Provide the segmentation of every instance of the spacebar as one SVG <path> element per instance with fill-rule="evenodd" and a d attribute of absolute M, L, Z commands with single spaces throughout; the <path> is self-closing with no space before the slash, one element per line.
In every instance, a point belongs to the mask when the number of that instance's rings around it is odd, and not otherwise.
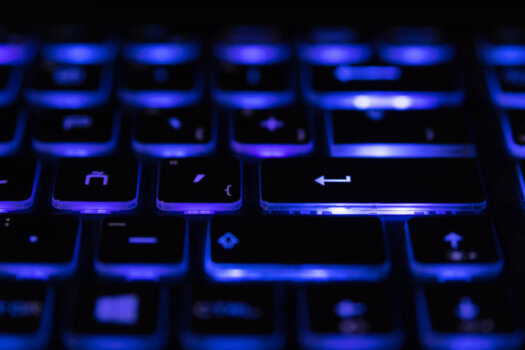
<path fill-rule="evenodd" d="M 309 214 L 371 214 L 425 214 L 434 213 L 441 214 L 461 212 L 475 212 L 484 210 L 486 203 L 484 190 L 475 159 L 388 159 L 382 158 L 364 159 L 342 158 L 310 159 L 265 159 L 260 166 L 260 205 L 266 211 L 280 211 Z"/>

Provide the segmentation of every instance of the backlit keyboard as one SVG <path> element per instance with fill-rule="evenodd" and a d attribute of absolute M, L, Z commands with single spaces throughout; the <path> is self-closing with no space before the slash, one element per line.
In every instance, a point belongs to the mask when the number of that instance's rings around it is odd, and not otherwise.
<path fill-rule="evenodd" d="M 374 29 L 345 26 L 312 26 L 306 30 L 267 26 L 222 26 L 208 32 L 175 29 L 162 25 L 138 25 L 112 30 L 76 25 L 55 25 L 32 31 L 0 30 L 0 327 L 0 349 L 304 349 L 311 350 L 374 349 L 521 349 L 525 344 L 525 310 L 523 301 L 525 202 L 525 29 L 500 26 L 472 36 L 465 45 L 449 28 L 395 26 Z"/>

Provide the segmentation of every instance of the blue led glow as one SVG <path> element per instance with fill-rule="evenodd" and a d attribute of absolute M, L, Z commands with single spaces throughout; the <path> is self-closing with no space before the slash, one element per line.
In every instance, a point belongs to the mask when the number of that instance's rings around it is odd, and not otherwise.
<path fill-rule="evenodd" d="M 0 142 L 0 156 L 3 156 L 15 153 L 20 146 L 22 142 L 26 124 L 27 122 L 27 114 L 24 112 L 20 112 L 17 120 L 13 137 L 10 141 L 4 142 Z"/>
<path fill-rule="evenodd" d="M 363 63 L 371 58 L 373 52 L 371 46 L 360 44 L 300 44 L 298 47 L 298 54 L 301 59 L 311 64 L 320 65 L 330 65 L 353 64 Z"/>
<path fill-rule="evenodd" d="M 416 295 L 417 315 L 421 342 L 423 343 L 424 347 L 434 349 L 460 350 L 481 349 L 479 350 L 500 349 L 506 349 L 519 348 L 523 340 L 523 334 L 520 330 L 512 333 L 445 333 L 437 332 L 433 330 L 428 308 L 426 302 L 423 290 L 417 290 Z"/>
<path fill-rule="evenodd" d="M 194 335 L 188 332 L 183 332 L 181 335 L 181 341 L 185 349 L 214 350 L 244 350 L 248 349 L 259 350 L 277 349 L 282 348 L 284 342 L 284 337 L 279 334 L 265 336 L 256 334 L 248 335 L 204 335 L 202 334 Z"/>
<path fill-rule="evenodd" d="M 38 153 L 61 157 L 90 157 L 104 155 L 112 153 L 116 148 L 118 142 L 118 138 L 120 130 L 121 118 L 120 113 L 116 113 L 112 128 L 112 134 L 110 140 L 106 142 L 43 142 L 36 139 L 32 140 L 33 149 Z"/>
<path fill-rule="evenodd" d="M 264 158 L 277 158 L 290 157 L 312 153 L 314 149 L 314 142 L 312 141 L 306 144 L 297 145 L 293 144 L 250 144 L 240 143 L 232 139 L 231 142 L 231 147 L 237 154 L 251 157 Z"/>
<path fill-rule="evenodd" d="M 291 56 L 291 48 L 285 44 L 218 44 L 215 48 L 215 54 L 218 59 L 229 62 L 233 64 L 244 65 L 268 65 L 280 63 L 287 61 Z"/>
<path fill-rule="evenodd" d="M 59 63 L 67 64 L 86 65 L 104 64 L 112 60 L 116 57 L 117 50 L 115 45 L 112 43 L 97 44 L 99 43 L 66 43 L 62 44 L 46 44 L 42 49 L 42 56 L 47 60 Z"/>
<path fill-rule="evenodd" d="M 506 112 L 502 110 L 500 113 L 500 123 L 501 121 L 503 135 L 505 139 L 508 152 L 515 157 L 520 158 L 525 158 L 525 145 L 521 145 L 517 143 L 516 144 L 508 116 Z"/>
<path fill-rule="evenodd" d="M 135 197 L 133 200 L 125 202 L 100 202 L 92 201 L 94 202 L 82 201 L 60 201 L 52 197 L 52 203 L 53 207 L 60 210 L 78 212 L 85 214 L 105 214 L 113 212 L 133 210 L 138 206 L 139 189 L 142 171 L 140 162 L 138 166 L 137 187 Z"/>
<path fill-rule="evenodd" d="M 13 44 L 5 43 L 0 45 L 0 65 L 19 65 L 25 63 L 30 56 L 30 51 L 26 46 L 18 44 Z"/>
<path fill-rule="evenodd" d="M 410 238 L 408 222 L 406 222 L 405 227 L 406 247 L 409 264 L 412 272 L 416 277 L 423 279 L 432 279 L 440 282 L 453 281 L 471 281 L 472 279 L 487 278 L 492 278 L 498 276 L 503 271 L 503 263 L 501 249 L 498 242 L 495 242 L 498 253 L 498 261 L 491 263 L 440 263 L 421 263 L 416 260 Z"/>
<path fill-rule="evenodd" d="M 383 61 L 394 64 L 413 66 L 419 66 L 445 64 L 451 62 L 455 55 L 454 45 L 384 45 L 379 48 L 379 54 Z"/>
<path fill-rule="evenodd" d="M 52 287 L 47 287 L 46 295 L 42 307 L 38 329 L 35 333 L 0 333 L 0 347 L 3 349 L 15 350 L 16 349 L 39 349 L 46 348 L 49 343 L 51 335 L 51 330 L 53 323 L 53 314 L 55 294 Z"/>
<path fill-rule="evenodd" d="M 123 278 L 129 281 L 157 281 L 167 279 L 172 279 L 179 278 L 185 274 L 188 270 L 189 248 L 188 223 L 186 222 L 185 242 L 182 261 L 178 263 L 167 263 L 163 264 L 157 263 L 106 263 L 99 261 L 98 254 L 94 264 L 95 270 L 99 275 L 110 278 Z"/>
<path fill-rule="evenodd" d="M 224 282 L 259 281 L 290 281 L 294 282 L 313 281 L 377 281 L 386 277 L 390 270 L 390 262 L 387 257 L 385 263 L 374 265 L 341 265 L 319 264 L 281 264 L 217 263 L 212 260 L 211 252 L 210 228 L 208 224 L 208 229 L 205 249 L 204 264 L 204 268 L 207 274 L 214 280 Z"/>
<path fill-rule="evenodd" d="M 66 109 L 75 109 L 88 108 L 103 104 L 110 98 L 113 81 L 113 65 L 105 65 L 101 73 L 99 89 L 94 91 L 68 90 L 40 90 L 30 89 L 26 90 L 25 96 L 29 103 L 40 106 L 49 108 Z"/>
<path fill-rule="evenodd" d="M 9 212 L 21 211 L 29 209 L 33 206 L 35 199 L 38 185 L 41 171 L 41 165 L 40 161 L 37 161 L 35 172 L 35 176 L 34 178 L 32 190 L 30 195 L 27 199 L 20 201 L 0 201 L 0 212 L 4 213 Z"/>
<path fill-rule="evenodd" d="M 479 51 L 483 59 L 485 64 L 499 66 L 514 66 L 521 65 L 525 64 L 525 45 L 498 45 L 496 46 L 482 46 Z"/>
<path fill-rule="evenodd" d="M 200 52 L 200 46 L 196 43 L 186 43 L 182 44 L 176 43 L 145 43 L 143 44 L 129 44 L 124 47 L 124 55 L 128 60 L 147 65 L 174 65 L 187 63 L 198 59 Z"/>
<path fill-rule="evenodd" d="M 288 105 L 294 102 L 295 98 L 295 90 L 289 90 L 282 92 L 274 92 L 268 91 L 264 92 L 244 91 L 222 91 L 215 88 L 212 93 L 213 98 L 217 103 L 228 107 L 242 109 L 261 109 L 274 108 L 285 105 Z"/>
<path fill-rule="evenodd" d="M 488 67 L 485 71 L 485 75 L 490 94 L 494 103 L 499 106 L 504 108 L 525 109 L 525 93 L 519 92 L 506 92 L 502 90 L 499 80 L 498 76 L 494 68 Z"/>
<path fill-rule="evenodd" d="M 338 80 L 345 83 L 351 81 L 356 80 L 360 81 L 364 80 L 368 81 L 383 80 L 398 80 L 402 77 L 402 72 L 399 67 L 391 66 L 353 66 L 343 65 L 335 68 L 334 71 L 334 77 Z"/>
<path fill-rule="evenodd" d="M 163 202 L 158 199 L 158 188 L 157 193 L 156 205 L 159 210 L 169 212 L 176 212 L 188 214 L 213 214 L 219 212 L 227 212 L 239 210 L 242 206 L 242 199 L 239 200 L 235 202 L 227 203 L 171 203 Z M 241 183 L 241 190 L 242 188 L 242 181 Z M 240 197 L 242 198 L 242 192 Z"/>
<path fill-rule="evenodd" d="M 298 305 L 297 309 L 298 315 L 297 319 L 298 325 L 298 338 L 301 346 L 306 349 L 347 350 L 345 349 L 366 350 L 395 349 L 401 348 L 404 340 L 404 335 L 401 329 L 395 327 L 393 331 L 381 333 L 379 332 L 345 334 L 337 333 L 316 333 L 311 331 L 306 294 L 305 290 L 301 289 L 298 296 Z"/>
<path fill-rule="evenodd" d="M 154 332 L 150 334 L 124 333 L 93 334 L 85 333 L 77 333 L 67 330 L 62 333 L 62 339 L 67 348 L 73 349 L 94 350 L 104 349 L 111 350 L 120 350 L 124 349 L 137 350 L 160 349 L 166 346 L 168 335 L 168 313 L 169 309 L 165 307 L 169 302 L 168 292 L 165 288 L 161 288 L 159 300 L 159 305 L 154 306 L 158 309 L 158 314 L 156 322 L 156 328 Z"/>
<path fill-rule="evenodd" d="M 29 263 L 25 262 L 9 263 L 0 263 L 0 273 L 1 275 L 14 277 L 20 280 L 22 279 L 39 280 L 47 280 L 57 278 L 66 278 L 73 275 L 77 269 L 81 238 L 81 226 L 79 223 L 75 245 L 72 258 L 69 262 L 63 263 L 53 263 L 41 262 Z"/>

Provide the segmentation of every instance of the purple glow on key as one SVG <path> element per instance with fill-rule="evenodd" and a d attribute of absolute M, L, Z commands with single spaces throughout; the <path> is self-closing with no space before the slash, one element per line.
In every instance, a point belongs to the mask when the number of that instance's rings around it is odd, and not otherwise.
<path fill-rule="evenodd" d="M 198 44 L 194 43 L 179 44 L 175 43 L 151 43 L 147 44 L 130 44 L 125 46 L 124 50 L 124 54 L 128 60 L 150 65 L 175 65 L 190 62 L 196 60 L 200 54 L 200 48 Z"/>
<path fill-rule="evenodd" d="M 116 50 L 113 45 L 107 43 L 103 44 L 87 43 L 67 43 L 63 44 L 50 44 L 44 46 L 42 55 L 48 60 L 56 62 L 68 64 L 87 65 L 102 64 L 112 60 L 116 55 Z"/>
<path fill-rule="evenodd" d="M 379 54 L 383 60 L 392 64 L 418 66 L 444 64 L 449 62 L 455 57 L 455 51 L 453 45 L 401 45 L 397 46 L 391 45 L 385 45 L 379 49 Z"/>
<path fill-rule="evenodd" d="M 133 237 L 128 237 L 128 243 L 133 244 L 157 244 L 158 242 L 158 238 L 156 237 L 145 237 L 131 236 Z"/>
<path fill-rule="evenodd" d="M 273 108 L 293 103 L 295 98 L 295 94 L 293 90 L 282 92 L 256 92 L 246 91 L 248 92 L 238 91 L 230 92 L 218 90 L 213 90 L 213 97 L 216 102 L 222 105 L 234 108 L 259 109 Z"/>
<path fill-rule="evenodd" d="M 497 46 L 492 46 L 480 48 L 482 52 L 481 55 L 483 58 L 485 63 L 489 65 L 506 66 L 512 66 L 521 65 L 525 64 L 525 45 L 499 45 Z"/>
<path fill-rule="evenodd" d="M 226 61 L 234 64 L 245 65 L 267 65 L 281 63 L 289 59 L 291 55 L 291 51 L 290 47 L 284 44 L 220 44 L 215 47 L 215 53 L 218 59 Z"/>
<path fill-rule="evenodd" d="M 299 55 L 301 59 L 312 64 L 321 65 L 329 65 L 352 64 L 361 63 L 367 61 L 372 55 L 372 50 L 368 45 L 352 44 L 302 44 L 298 46 Z"/>
<path fill-rule="evenodd" d="M 28 55 L 27 50 L 23 45 L 15 44 L 0 44 L 0 65 L 15 65 L 23 63 L 26 59 Z"/>

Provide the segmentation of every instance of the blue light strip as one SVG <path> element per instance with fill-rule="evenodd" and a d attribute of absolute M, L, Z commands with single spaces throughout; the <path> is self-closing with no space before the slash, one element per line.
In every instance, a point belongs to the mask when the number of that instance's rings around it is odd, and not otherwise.
<path fill-rule="evenodd" d="M 76 109 L 89 108 L 104 104 L 110 98 L 113 81 L 113 65 L 105 65 L 102 70 L 100 79 L 101 85 L 97 91 L 77 91 L 55 90 L 46 90 L 42 91 L 31 89 L 27 89 L 25 96 L 29 103 L 40 106 L 49 108 L 66 109 Z"/>
<path fill-rule="evenodd" d="M 515 157 L 520 158 L 525 158 L 525 145 L 521 145 L 515 142 L 514 137 L 508 116 L 506 111 L 500 110 L 500 120 L 502 127 L 502 131 L 505 139 L 508 152 Z"/>
<path fill-rule="evenodd" d="M 103 64 L 115 59 L 117 52 L 116 44 L 109 41 L 105 43 L 79 43 L 47 44 L 42 47 L 42 56 L 47 60 L 64 64 L 89 65 Z"/>
<path fill-rule="evenodd" d="M 372 57 L 373 51 L 369 45 L 361 44 L 299 44 L 297 48 L 300 59 L 315 65 L 329 65 L 352 64 L 357 64 L 365 62 Z"/>
<path fill-rule="evenodd" d="M 26 124 L 27 122 L 27 114 L 25 111 L 21 111 L 18 116 L 17 120 L 14 134 L 12 140 L 5 142 L 0 142 L 0 156 L 3 156 L 15 153 L 20 146 L 22 142 Z"/>
<path fill-rule="evenodd" d="M 412 144 L 397 144 L 393 143 L 371 144 L 336 144 L 330 143 L 330 156 L 335 157 L 375 158 L 455 158 L 476 157 L 476 151 L 475 146 L 471 144 L 442 144 L 436 145 L 420 144 L 416 143 Z"/>
<path fill-rule="evenodd" d="M 302 282 L 308 281 L 315 282 L 338 281 L 377 281 L 385 278 L 389 273 L 391 266 L 387 251 L 386 253 L 385 263 L 374 265 L 341 265 L 319 264 L 264 264 L 234 263 L 217 263 L 212 260 L 211 251 L 210 224 L 208 224 L 204 261 L 204 267 L 207 274 L 214 280 L 223 282 L 268 281 L 279 281 Z"/>
<path fill-rule="evenodd" d="M 169 305 L 169 296 L 166 288 L 161 287 L 159 301 L 159 305 L 157 305 L 158 313 L 155 332 L 151 334 L 82 334 L 74 333 L 68 330 L 62 333 L 62 339 L 67 348 L 73 349 L 94 350 L 104 349 L 111 350 L 128 349 L 133 350 L 160 349 L 165 347 L 167 342 L 169 326 L 168 318 L 169 308 L 165 306 Z"/>
<path fill-rule="evenodd" d="M 292 52 L 290 47 L 286 44 L 219 44 L 214 47 L 216 57 L 220 60 L 226 61 L 233 64 L 244 65 L 269 65 L 282 63 L 290 59 Z"/>
<path fill-rule="evenodd" d="M 55 294 L 52 287 L 48 286 L 42 309 L 38 330 L 33 333 L 0 333 L 0 343 L 3 349 L 39 349 L 46 348 L 49 343 L 51 335 L 51 330 L 53 323 L 53 314 Z"/>
<path fill-rule="evenodd" d="M 140 187 L 142 168 L 140 163 L 138 164 L 137 187 L 135 197 L 133 200 L 126 202 L 101 202 L 61 201 L 52 197 L 52 206 L 59 210 L 78 212 L 85 214 L 105 214 L 113 212 L 133 210 L 138 206 L 139 190 Z"/>
<path fill-rule="evenodd" d="M 41 164 L 38 159 L 35 170 L 35 175 L 32 189 L 30 197 L 25 200 L 21 201 L 0 201 L 0 213 L 21 211 L 29 209 L 33 206 L 35 199 L 37 191 L 41 170 Z"/>
<path fill-rule="evenodd" d="M 412 273 L 417 277 L 423 279 L 433 279 L 440 282 L 455 281 L 470 281 L 474 279 L 486 278 L 492 278 L 498 276 L 503 270 L 503 263 L 501 249 L 498 241 L 495 242 L 495 247 L 498 253 L 498 261 L 491 263 L 421 263 L 416 260 L 412 246 L 411 241 L 408 222 L 405 222 L 405 233 L 407 256 Z"/>
<path fill-rule="evenodd" d="M 31 56 L 31 51 L 26 45 L 18 44 L 5 43 L 0 45 L 0 66 L 5 65 L 21 65 L 25 63 Z"/>
<path fill-rule="evenodd" d="M 181 334 L 180 338 L 184 348 L 188 349 L 211 350 L 257 350 L 280 349 L 284 344 L 284 340 L 282 336 L 272 335 L 268 335 L 268 336 L 255 334 L 251 335 L 205 335 L 201 334 L 195 335 L 185 332 Z"/>
<path fill-rule="evenodd" d="M 312 153 L 314 149 L 314 144 L 313 140 L 305 144 L 298 145 L 294 144 L 250 144 L 240 143 L 232 139 L 231 142 L 231 147 L 237 154 L 251 157 L 264 158 L 277 158 L 290 157 Z"/>
<path fill-rule="evenodd" d="M 290 89 L 286 91 L 280 92 L 265 91 L 263 92 L 241 91 L 234 91 L 230 92 L 213 89 L 212 95 L 215 102 L 221 105 L 232 108 L 241 109 L 268 109 L 293 104 L 296 95 L 294 90 Z"/>
<path fill-rule="evenodd" d="M 127 281 L 156 281 L 168 279 L 174 279 L 182 277 L 188 271 L 189 251 L 189 225 L 187 220 L 186 222 L 186 227 L 182 261 L 178 263 L 168 263 L 164 264 L 156 263 L 104 263 L 99 260 L 99 252 L 97 252 L 97 257 L 94 264 L 95 270 L 100 276 L 111 278 L 123 278 Z"/>
<path fill-rule="evenodd" d="M 498 66 L 510 66 L 525 65 L 525 45 L 510 45 L 478 45 L 478 51 L 483 60 L 485 64 L 489 65 Z"/>
<path fill-rule="evenodd" d="M 444 64 L 451 62 L 454 58 L 455 54 L 454 46 L 449 44 L 445 44 L 441 45 L 383 45 L 379 47 L 379 55 L 383 61 L 393 64 L 412 66 L 426 66 Z"/>
<path fill-rule="evenodd" d="M 194 42 L 190 43 L 135 43 L 124 45 L 124 55 L 127 60 L 147 65 L 175 65 L 182 64 L 194 61 L 199 58 L 201 49 L 198 43 Z"/>
<path fill-rule="evenodd" d="M 297 310 L 298 316 L 297 320 L 298 324 L 298 338 L 300 343 L 303 348 L 308 349 L 341 350 L 353 349 L 354 350 L 366 350 L 397 349 L 402 347 L 404 339 L 404 334 L 400 329 L 396 328 L 390 332 L 380 333 L 374 333 L 338 334 L 321 334 L 312 332 L 310 328 L 310 319 L 307 311 L 308 307 L 306 299 L 306 292 L 301 288 L 298 297 L 298 305 Z"/>
<path fill-rule="evenodd" d="M 34 280 L 46 280 L 60 278 L 60 279 L 69 277 L 73 275 L 77 269 L 81 238 L 81 234 L 82 228 L 79 220 L 79 227 L 78 227 L 74 250 L 71 261 L 64 263 L 49 263 L 45 262 L 31 263 L 0 263 L 0 274 L 6 276 L 14 277 L 19 280 L 25 279 Z"/>
<path fill-rule="evenodd" d="M 464 350 L 477 349 L 482 350 L 510 348 L 519 348 L 523 340 L 523 333 L 519 331 L 512 333 L 496 333 L 490 334 L 462 333 L 440 333 L 433 330 L 431 321 L 423 290 L 420 289 L 416 291 L 416 304 L 417 310 L 416 314 L 418 319 L 420 338 L 425 348 L 456 350 Z"/>
<path fill-rule="evenodd" d="M 116 148 L 120 131 L 121 118 L 120 113 L 116 112 L 115 115 L 112 130 L 111 140 L 104 142 L 43 142 L 36 139 L 32 139 L 32 145 L 34 150 L 39 153 L 60 157 L 89 157 L 105 155 L 112 153 Z"/>

